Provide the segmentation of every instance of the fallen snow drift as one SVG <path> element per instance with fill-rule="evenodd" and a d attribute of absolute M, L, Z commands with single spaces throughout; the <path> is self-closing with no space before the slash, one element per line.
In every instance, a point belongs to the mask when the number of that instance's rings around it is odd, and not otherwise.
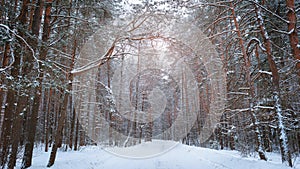
<path fill-rule="evenodd" d="M 106 149 L 95 146 L 91 146 L 83 148 L 80 151 L 58 152 L 55 164 L 50 168 L 55 169 L 216 169 L 290 169 L 289 167 L 281 163 L 279 154 L 268 154 L 269 159 L 267 162 L 259 160 L 257 157 L 241 157 L 240 153 L 236 151 L 215 150 L 188 146 L 168 141 L 160 141 L 156 140 L 156 141 L 144 143 L 133 147 L 123 148 L 110 148 Z M 40 169 L 47 168 L 46 166 L 50 153 L 45 153 L 36 149 L 33 159 L 33 166 L 29 169 Z M 294 168 L 300 168 L 299 160 Z M 161 147 L 163 151 L 158 151 Z M 153 152 L 157 154 L 153 156 Z M 139 153 L 142 156 L 138 156 Z"/>

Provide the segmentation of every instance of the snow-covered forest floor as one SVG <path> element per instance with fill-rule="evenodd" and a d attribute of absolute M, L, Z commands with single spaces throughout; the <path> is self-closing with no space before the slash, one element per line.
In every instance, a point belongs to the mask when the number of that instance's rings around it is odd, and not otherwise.
<path fill-rule="evenodd" d="M 241 152 L 224 150 L 215 150 L 184 145 L 175 142 L 154 140 L 156 141 L 144 143 L 133 147 L 123 148 L 105 148 L 98 146 L 92 146 L 84 147 L 79 151 L 71 151 L 65 152 L 59 151 L 57 157 L 55 164 L 50 169 L 291 169 L 286 165 L 281 163 L 280 155 L 275 153 L 267 154 L 268 158 L 268 162 L 259 160 L 257 156 L 253 155 L 252 157 L 242 157 L 240 153 Z M 50 153 L 45 153 L 40 146 L 39 148 L 35 148 L 32 167 L 29 169 L 39 169 L 46 168 L 47 163 Z M 300 168 L 300 160 L 296 158 L 295 166 L 292 168 Z M 166 147 L 173 147 L 164 153 L 158 153 L 161 148 L 165 150 Z M 155 154 L 156 150 L 158 154 L 147 158 L 143 158 L 149 154 Z M 120 156 L 120 154 L 126 154 L 126 150 L 130 157 Z M 17 168 L 21 165 L 19 162 Z M 137 158 L 139 154 L 141 158 Z M 111 153 L 112 151 L 117 154 Z"/>

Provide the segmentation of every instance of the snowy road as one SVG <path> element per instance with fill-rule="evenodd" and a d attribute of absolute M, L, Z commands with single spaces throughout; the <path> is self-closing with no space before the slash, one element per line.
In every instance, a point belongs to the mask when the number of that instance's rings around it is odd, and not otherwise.
<path fill-rule="evenodd" d="M 165 153 L 148 158 L 144 158 L 142 157 L 150 151 L 157 151 L 158 146 L 166 146 L 170 145 L 170 142 L 160 141 L 156 141 L 156 142 L 144 144 L 133 147 L 127 149 L 131 152 L 137 155 L 140 154 L 142 158 L 128 158 L 113 154 L 99 147 L 87 147 L 77 152 L 69 151 L 71 152 L 58 152 L 56 162 L 52 168 L 55 169 L 291 169 L 280 162 L 280 156 L 277 154 L 268 154 L 269 160 L 268 162 L 258 160 L 257 157 L 242 158 L 239 152 L 233 151 L 221 151 L 195 147 L 186 146 L 181 144 L 177 144 L 171 149 Z M 37 151 L 33 160 L 33 166 L 29 169 L 40 169 L 45 167 L 49 157 L 49 153 L 38 152 Z M 113 151 L 116 153 L 124 152 L 124 149 L 120 149 L 109 149 L 109 151 Z M 299 159 L 298 161 L 298 165 L 293 168 L 300 168 Z"/>

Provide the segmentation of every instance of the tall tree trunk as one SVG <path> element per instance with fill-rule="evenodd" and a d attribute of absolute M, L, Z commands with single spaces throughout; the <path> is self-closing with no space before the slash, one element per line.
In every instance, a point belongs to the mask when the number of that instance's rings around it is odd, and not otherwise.
<path fill-rule="evenodd" d="M 2 124 L 2 130 L 0 141 L 0 148 L 1 152 L 0 157 L 0 165 L 3 166 L 6 164 L 9 151 L 9 147 L 11 142 L 12 133 L 11 133 L 14 115 L 15 113 L 17 101 L 16 98 L 16 93 L 17 95 L 16 89 L 13 84 L 15 82 L 11 81 L 7 81 L 7 84 L 9 87 L 7 94 L 5 107 L 4 116 L 4 120 Z M 11 71 L 11 75 L 15 81 L 18 79 L 19 71 L 21 60 L 20 55 L 17 55 L 17 51 L 14 59 L 15 61 L 12 65 Z M 4 53 L 5 59 L 3 64 L 8 65 L 8 60 L 9 56 L 8 55 L 8 51 L 4 51 L 7 53 Z M 9 45 L 8 43 L 5 45 Z M 9 50 L 9 48 L 6 49 Z M 2 105 L 2 100 L 1 103 Z"/>
<path fill-rule="evenodd" d="M 2 22 L 6 19 L 5 18 L 4 10 L 0 10 L 0 23 L 4 23 Z M 0 4 L 1 2 L 1 6 L 3 6 L 4 8 L 5 4 L 5 0 L 1 0 Z"/>
<path fill-rule="evenodd" d="M 0 165 L 4 165 L 6 163 L 6 159 L 8 154 L 8 149 L 10 137 L 10 133 L 12 122 L 13 114 L 15 106 L 14 104 L 15 100 L 15 90 L 10 88 L 14 82 L 10 81 L 6 80 L 6 79 L 3 73 L 1 71 L 0 78 L 0 85 L 4 85 L 5 84 L 8 86 L 9 94 L 7 93 L 2 89 L 0 89 L 0 111 L 1 113 L 4 106 L 4 110 L 3 121 L 1 115 L 0 118 L 1 131 L 0 138 Z M 10 51 L 10 47 L 11 43 L 7 42 L 4 41 L 4 48 L 0 47 L 1 52 L 1 56 L 3 54 L 0 61 L 1 65 L 0 64 L 1 68 L 7 68 L 8 65 L 9 67 L 11 57 L 9 54 L 11 50 Z M 12 6 L 8 5 L 4 0 L 1 1 L 1 6 L 3 7 L 8 6 L 8 7 L 7 11 L 1 10 L 0 15 L 0 23 L 8 24 L 4 21 L 6 21 L 9 19 L 13 20 L 15 18 L 14 17 L 7 14 L 6 12 L 11 12 L 11 10 Z M 15 60 L 11 68 L 11 75 L 13 78 L 17 78 L 20 61 L 19 58 L 14 58 Z M 6 101 L 6 103 L 3 103 L 5 94 L 7 94 Z M 11 25 L 15 23 L 10 22 L 10 26 Z M 9 17 L 8 19 L 5 17 Z"/>
<path fill-rule="evenodd" d="M 4 68 L 8 66 L 9 64 L 9 58 L 8 54 L 10 50 L 10 45 L 9 43 L 5 43 L 4 48 L 3 55 L 2 64 L 2 68 Z M 2 110 L 2 105 L 4 98 L 5 92 L 4 90 L 0 88 L 0 113 Z M 5 76 L 1 73 L 0 78 L 0 85 L 3 85 L 5 80 Z M 0 119 L 1 121 L 1 116 L 0 115 Z M 0 123 L 1 125 L 1 122 Z"/>
<path fill-rule="evenodd" d="M 40 64 L 39 70 L 32 70 L 32 64 L 33 60 L 34 59 L 29 57 L 25 60 L 27 60 L 29 65 L 28 65 L 27 69 L 32 71 L 32 72 L 34 76 L 37 72 L 36 81 L 37 85 L 32 88 L 35 92 L 31 113 L 28 118 L 26 122 L 27 127 L 25 149 L 22 162 L 22 169 L 30 167 L 32 162 L 32 156 L 35 138 L 37 122 L 38 118 L 38 113 L 40 105 L 42 88 L 43 71 L 45 71 L 40 68 L 44 66 Z M 44 1 L 42 0 L 38 0 L 34 13 L 32 24 L 32 33 L 35 37 L 34 38 L 36 39 L 31 40 L 31 45 L 35 47 L 37 47 L 38 42 L 37 40 L 39 35 L 41 24 L 41 20 L 43 11 Z M 39 61 L 44 61 L 46 56 L 43 52 L 42 50 L 40 56 Z"/>
<path fill-rule="evenodd" d="M 71 122 L 71 126 L 69 127 L 71 127 L 70 131 L 69 146 L 70 149 L 73 149 L 73 141 L 74 133 L 76 118 L 76 113 L 75 108 L 72 108 L 71 112 L 72 110 Z M 69 103 L 72 104 L 72 102 Z"/>
<path fill-rule="evenodd" d="M 39 107 L 41 99 L 42 81 L 43 76 L 40 76 L 44 73 L 40 73 L 38 80 L 39 86 L 38 86 L 34 88 L 36 92 L 36 93 L 33 100 L 32 111 L 30 115 L 27 120 L 27 124 L 26 122 L 28 128 L 26 133 L 27 137 L 25 145 L 25 149 L 23 157 L 22 165 L 22 169 L 30 167 L 32 162 L 33 149 L 34 145 L 36 130 L 37 123 L 38 119 L 38 115 Z"/>
<path fill-rule="evenodd" d="M 110 62 L 108 62 L 106 63 L 107 67 L 107 87 L 110 88 L 111 88 L 110 79 L 111 78 L 110 75 L 110 71 L 111 73 L 110 68 Z M 109 136 L 109 145 L 113 145 L 113 130 L 111 126 L 112 125 L 107 126 L 110 128 L 108 128 Z M 112 114 L 113 113 L 109 112 L 109 120 L 111 123 L 112 119 Z"/>
<path fill-rule="evenodd" d="M 292 51 L 293 56 L 295 59 L 297 63 L 296 64 L 296 68 L 299 79 L 300 80 L 300 46 L 297 31 L 297 25 L 296 27 L 297 19 L 295 5 L 295 0 L 286 0 L 286 4 L 288 9 L 287 16 L 289 22 L 288 23 L 288 28 L 290 43 Z M 299 82 L 300 85 L 300 81 Z"/>
<path fill-rule="evenodd" d="M 29 25 L 28 29 L 31 30 L 32 30 L 33 23 L 33 19 L 35 11 L 35 9 L 34 5 L 32 5 L 29 10 L 30 10 L 29 15 Z M 36 4 L 36 0 L 32 0 L 31 4 Z"/>
<path fill-rule="evenodd" d="M 280 79 L 277 67 L 272 55 L 272 49 L 270 40 L 268 36 L 268 32 L 265 30 L 263 18 L 261 15 L 261 10 L 255 4 L 256 14 L 258 19 L 257 19 L 259 26 L 266 51 L 268 63 L 269 63 L 272 75 L 273 89 L 273 93 L 275 102 L 276 114 L 277 114 L 278 126 L 280 134 L 280 146 L 282 157 L 282 162 L 283 162 L 287 161 L 290 167 L 292 167 L 292 161 L 291 156 L 288 145 L 288 140 L 286 134 L 283 118 L 281 106 L 280 91 L 280 85 L 279 81 Z"/>
<path fill-rule="evenodd" d="M 11 131 L 14 136 L 11 140 L 12 148 L 11 146 L 11 151 L 8 164 L 8 168 L 12 169 L 15 167 L 18 149 L 21 136 L 22 127 L 22 121 L 23 111 L 24 111 L 27 104 L 27 98 L 22 92 L 20 88 L 16 88 L 18 89 L 13 89 L 13 93 L 17 95 L 12 99 L 13 98 L 7 99 L 13 102 L 15 102 L 14 105 L 14 111 L 12 112 L 8 112 L 13 116 L 11 120 L 13 120 L 12 125 L 12 129 Z M 15 70 L 12 71 L 14 78 L 15 81 L 21 81 L 21 79 L 15 75 L 24 75 L 24 71 L 21 66 L 21 57 L 24 57 L 21 51 L 23 50 L 18 48 L 15 52 L 14 54 L 16 58 L 15 57 L 15 62 L 13 66 Z M 26 25 L 27 21 L 27 7 L 29 3 L 29 1 L 28 0 L 24 0 L 21 7 L 20 14 L 18 18 L 20 22 L 21 26 Z M 15 2 L 14 10 L 16 14 L 16 12 L 18 4 L 17 0 Z M 25 35 L 21 29 L 19 34 L 22 38 Z"/>
<path fill-rule="evenodd" d="M 68 83 L 67 88 L 64 92 L 64 98 L 63 103 L 60 114 L 60 117 L 58 121 L 58 125 L 55 137 L 55 140 L 52 149 L 48 164 L 47 163 L 47 167 L 51 167 L 54 164 L 57 152 L 58 147 L 58 143 L 61 139 L 65 120 L 66 119 L 68 103 L 72 104 L 73 103 L 69 102 L 70 97 L 70 93 L 72 90 L 73 74 L 70 72 L 73 70 L 75 62 L 76 48 L 76 37 L 74 40 L 74 44 L 72 53 L 72 57 L 71 61 L 70 68 L 67 75 L 66 80 Z M 74 114 L 73 118 L 75 118 L 75 114 Z M 52 0 L 48 0 L 50 1 Z M 75 109 L 74 112 L 75 113 Z M 71 110 L 72 112 L 72 109 Z"/>
<path fill-rule="evenodd" d="M 71 117 L 72 117 L 71 122 L 70 137 L 69 142 L 69 146 L 72 150 L 73 140 L 74 131 L 76 116 L 76 112 L 74 107 L 72 105 L 71 107 L 71 111 L 72 113 Z M 73 67 L 74 69 L 75 59 L 76 54 L 77 42 L 76 37 L 74 37 L 73 49 L 72 54 L 71 66 L 70 68 L 72 72 Z M 71 99 L 70 104 L 74 104 L 72 102 L 72 97 L 69 98 Z M 72 88 L 72 87 L 71 85 L 70 88 L 70 92 Z M 73 76 L 71 80 L 73 81 Z"/>
<path fill-rule="evenodd" d="M 49 142 L 49 138 L 50 122 L 50 112 L 51 102 L 50 104 L 52 95 L 52 90 L 50 87 L 48 94 L 47 104 L 46 108 L 47 106 L 46 115 L 47 113 L 46 117 L 45 130 L 45 152 L 48 152 Z"/>
<path fill-rule="evenodd" d="M 9 160 L 8 167 L 10 169 L 14 169 L 16 163 L 18 148 L 20 140 L 21 133 L 22 127 L 22 120 L 23 112 L 25 109 L 27 101 L 27 97 L 19 93 L 18 94 L 18 104 L 15 113 L 15 117 L 13 122 L 12 131 L 12 132 L 14 136 L 12 140 L 12 145 L 11 152 Z"/>
<path fill-rule="evenodd" d="M 11 89 L 7 91 L 7 101 L 5 105 L 4 120 L 2 126 L 2 130 L 0 144 L 1 152 L 0 157 L 0 165 L 3 166 L 5 165 L 7 161 L 7 157 L 9 152 L 9 147 L 11 139 L 11 131 L 12 123 L 13 113 L 15 110 L 15 97 L 16 93 L 15 90 Z"/>
<path fill-rule="evenodd" d="M 74 147 L 74 151 L 77 151 L 78 149 L 78 142 L 79 138 L 78 140 L 79 134 L 79 119 L 77 116 L 76 121 L 76 127 L 75 134 Z"/>
<path fill-rule="evenodd" d="M 259 156 L 261 160 L 267 160 L 267 157 L 266 159 L 264 148 L 262 144 L 261 134 L 259 129 L 257 125 L 258 121 L 257 116 L 256 118 L 255 112 L 251 111 L 253 110 L 253 105 L 254 91 L 253 86 L 251 80 L 251 75 L 250 77 L 251 71 L 250 73 L 251 64 L 250 60 L 248 56 L 245 48 L 245 44 L 239 26 L 235 12 L 235 8 L 233 2 L 231 2 L 230 5 L 231 10 L 232 14 L 232 19 L 233 19 L 237 34 L 238 35 L 239 43 L 244 60 L 245 61 L 246 77 L 247 84 L 249 88 L 250 97 L 251 97 L 249 101 L 249 109 L 252 122 L 255 132 L 255 137 L 257 145 L 257 149 Z"/>
<path fill-rule="evenodd" d="M 55 139 L 52 148 L 48 164 L 47 163 L 47 167 L 51 167 L 54 164 L 56 156 L 59 143 L 62 137 L 62 133 L 66 116 L 67 110 L 68 101 L 69 97 L 69 92 L 65 92 L 61 110 L 59 114 L 60 114 L 60 116 L 58 121 L 57 130 L 56 129 Z"/>

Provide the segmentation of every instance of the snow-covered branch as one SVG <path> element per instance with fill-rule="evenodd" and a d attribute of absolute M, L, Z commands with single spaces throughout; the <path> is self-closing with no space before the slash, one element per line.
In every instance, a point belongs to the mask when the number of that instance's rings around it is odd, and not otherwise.
<path fill-rule="evenodd" d="M 42 62 L 35 56 L 35 52 L 34 50 L 28 43 L 24 38 L 19 35 L 13 30 L 10 29 L 7 25 L 1 24 L 0 23 L 0 27 L 6 28 L 5 29 L 9 32 L 10 32 L 15 36 L 25 43 L 25 44 L 30 50 L 32 54 L 32 55 L 36 62 L 38 67 L 39 67 L 39 62 Z M 11 67 L 14 62 L 14 57 L 13 60 L 7 67 L 3 68 L 0 69 L 0 72 L 4 71 L 10 67 Z"/>
<path fill-rule="evenodd" d="M 250 93 L 238 92 L 230 92 L 227 94 L 238 95 L 244 95 L 248 96 L 249 94 Z"/>
<path fill-rule="evenodd" d="M 289 35 L 295 31 L 294 29 L 290 30 L 289 32 L 275 29 L 272 29 L 273 31 L 283 34 Z"/>
<path fill-rule="evenodd" d="M 259 70 L 259 73 L 270 75 L 272 75 L 272 72 L 265 71 L 261 70 Z"/>
<path fill-rule="evenodd" d="M 254 106 L 254 108 L 261 109 L 271 109 L 272 110 L 276 108 L 270 106 L 266 106 L 256 105 L 258 106 Z"/>
<path fill-rule="evenodd" d="M 114 42 L 111 47 L 107 52 L 108 53 L 106 53 L 98 59 L 87 64 L 79 68 L 73 70 L 70 72 L 74 75 L 77 75 L 85 72 L 94 68 L 98 67 L 103 64 L 107 62 L 108 60 L 112 58 L 113 57 L 111 57 L 114 50 L 115 44 Z"/>
<path fill-rule="evenodd" d="M 258 6 L 265 11 L 271 14 L 282 21 L 286 23 L 289 23 L 289 21 L 285 19 L 273 12 L 262 5 L 252 0 L 246 0 Z"/>
<path fill-rule="evenodd" d="M 257 43 L 262 51 L 266 51 L 266 50 L 263 46 L 261 42 L 258 38 L 254 37 L 250 39 L 247 46 L 247 51 L 248 49 L 252 43 Z"/>
<path fill-rule="evenodd" d="M 226 109 L 226 111 L 233 112 L 245 112 L 250 110 L 250 108 L 245 108 L 243 109 Z"/>

